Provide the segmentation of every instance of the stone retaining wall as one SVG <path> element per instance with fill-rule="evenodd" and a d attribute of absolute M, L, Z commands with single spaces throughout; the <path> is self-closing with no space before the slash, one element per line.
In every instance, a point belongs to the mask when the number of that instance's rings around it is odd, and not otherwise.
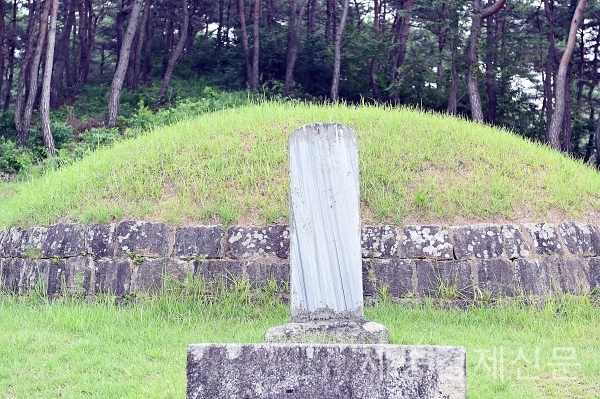
<path fill-rule="evenodd" d="M 91 224 L 87 226 L 62 222 L 48 227 L 13 228 L 0 230 L 0 281 L 4 289 L 13 292 L 25 292 L 36 286 L 43 286 L 49 296 L 67 291 L 86 294 L 111 293 L 118 296 L 160 290 L 166 275 L 179 281 L 190 275 L 201 278 L 208 283 L 231 283 L 243 278 L 258 289 L 273 279 L 282 289 L 289 283 L 289 231 L 286 225 L 258 227 L 232 226 L 225 231 L 222 226 L 191 226 L 175 228 L 159 223 L 124 221 L 117 224 Z M 385 288 L 393 298 L 427 296 L 463 299 L 524 295 L 542 296 L 559 292 L 586 293 L 600 288 L 600 231 L 596 226 L 574 222 L 556 224 L 541 223 L 520 225 L 420 226 L 366 226 L 362 228 L 363 282 L 365 296 L 371 296 Z"/>

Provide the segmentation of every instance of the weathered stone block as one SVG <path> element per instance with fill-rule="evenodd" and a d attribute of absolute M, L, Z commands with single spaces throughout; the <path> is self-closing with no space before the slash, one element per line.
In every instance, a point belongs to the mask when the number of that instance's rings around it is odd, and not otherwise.
<path fill-rule="evenodd" d="M 492 225 L 472 225 L 474 226 L 457 227 L 451 228 L 454 245 L 454 254 L 457 259 L 482 259 L 497 258 L 503 256 L 504 248 L 502 237 L 498 226 Z"/>
<path fill-rule="evenodd" d="M 112 223 L 108 225 L 94 223 L 87 226 L 85 233 L 85 238 L 86 252 L 96 258 L 113 258 L 115 251 L 115 240 L 114 238 L 116 225 Z"/>
<path fill-rule="evenodd" d="M 45 285 L 47 295 L 51 296 L 55 296 L 63 293 L 63 283 L 66 283 L 66 264 L 65 259 L 58 260 L 42 259 L 37 262 L 38 271 L 37 269 L 38 274 L 37 278 L 44 282 L 44 287 Z"/>
<path fill-rule="evenodd" d="M 194 276 L 201 278 L 205 284 L 220 286 L 231 287 L 244 278 L 244 273 L 243 262 L 236 260 L 210 259 L 198 260 L 193 261 Z"/>
<path fill-rule="evenodd" d="M 34 226 L 29 228 L 24 231 L 21 241 L 21 249 L 20 256 L 25 257 L 31 259 L 40 258 L 42 255 L 41 251 L 42 243 L 46 240 L 47 229 L 43 227 Z"/>
<path fill-rule="evenodd" d="M 289 289 L 290 275 L 290 266 L 288 262 L 282 262 L 272 261 L 274 262 L 248 261 L 243 266 L 246 275 L 251 286 L 255 288 L 262 288 L 270 281 L 274 281 L 276 285 L 279 289 Z"/>
<path fill-rule="evenodd" d="M 362 259 L 362 271 L 363 293 L 364 296 L 374 296 L 376 293 L 376 284 L 375 267 L 376 259 Z"/>
<path fill-rule="evenodd" d="M 399 259 L 374 259 L 372 264 L 376 283 L 375 284 L 376 289 L 380 290 L 386 287 L 389 295 L 397 298 L 406 296 L 415 292 L 413 284 L 413 276 L 415 267 L 413 260 Z"/>
<path fill-rule="evenodd" d="M 92 285 L 91 287 L 92 274 L 94 270 L 94 262 L 92 257 L 86 256 L 80 256 L 78 257 L 73 257 L 65 259 L 66 289 L 72 294 L 79 294 L 86 295 L 94 291 Z"/>
<path fill-rule="evenodd" d="M 84 243 L 84 227 L 78 224 L 64 223 L 59 223 L 48 227 L 44 241 L 41 244 L 41 249 L 42 257 L 46 258 L 50 258 L 55 256 L 66 257 L 80 256 L 85 252 Z"/>
<path fill-rule="evenodd" d="M 187 262 L 183 261 L 161 258 L 163 259 L 145 259 L 142 263 L 138 265 L 137 270 L 133 273 L 132 282 L 132 291 L 138 293 L 138 292 L 153 293 L 163 288 L 167 280 L 171 279 L 179 281 L 183 281 L 187 275 L 191 274 Z"/>
<path fill-rule="evenodd" d="M 51 262 L 49 260 L 29 259 L 16 259 L 15 257 L 14 262 L 20 262 L 20 269 L 19 292 L 28 292 L 33 289 L 37 288 L 44 291 L 44 293 L 48 293 L 49 266 Z M 56 287 L 52 287 L 53 290 L 56 290 Z"/>
<path fill-rule="evenodd" d="M 5 291 L 13 293 L 17 293 L 19 285 L 22 261 L 22 260 L 14 258 L 0 258 L 0 292 Z"/>
<path fill-rule="evenodd" d="M 175 235 L 174 256 L 185 259 L 189 259 L 197 257 L 210 258 L 218 258 L 222 257 L 222 253 L 221 240 L 224 234 L 222 226 L 218 225 L 214 226 L 202 226 L 184 227 L 176 229 Z"/>
<path fill-rule="evenodd" d="M 478 289 L 483 293 L 489 293 L 492 298 L 503 297 L 510 297 L 516 295 L 518 291 L 515 268 L 512 262 L 500 259 L 491 259 L 487 260 L 481 260 L 477 262 Z"/>
<path fill-rule="evenodd" d="M 130 292 L 131 272 L 131 261 L 126 259 L 103 259 L 95 262 L 95 292 L 114 295 L 121 296 Z"/>
<path fill-rule="evenodd" d="M 14 227 L 9 229 L 0 231 L 0 257 L 16 257 L 21 256 L 21 244 L 23 233 L 22 228 Z"/>
<path fill-rule="evenodd" d="M 251 398 L 257 399 L 294 398 L 365 399 L 466 399 L 466 354 L 463 347 L 377 345 L 350 345 L 288 344 L 199 344 L 188 346 L 187 375 L 187 399 L 209 399 Z"/>
<path fill-rule="evenodd" d="M 535 224 L 525 224 L 523 225 L 528 232 L 532 240 L 534 249 L 535 249 L 536 253 L 543 255 L 564 255 L 564 250 L 553 226 L 547 223 L 537 223 Z"/>
<path fill-rule="evenodd" d="M 503 225 L 501 229 L 502 234 L 506 253 L 509 259 L 523 258 L 530 255 L 530 248 L 522 234 L 517 225 Z"/>
<path fill-rule="evenodd" d="M 116 229 L 116 245 L 115 256 L 120 257 L 132 253 L 147 257 L 161 257 L 170 255 L 170 251 L 169 238 L 170 230 L 165 224 L 157 223 L 130 221 L 124 221 L 119 224 Z"/>
<path fill-rule="evenodd" d="M 397 227 L 385 225 L 383 226 L 364 226 L 361 230 L 361 236 L 362 258 L 391 258 L 397 256 L 398 244 L 398 239 L 400 231 Z"/>
<path fill-rule="evenodd" d="M 531 260 L 521 259 L 516 259 L 514 262 L 516 270 L 516 274 L 519 286 L 523 293 L 529 295 L 544 296 L 554 292 L 552 277 L 550 268 L 546 262 L 535 259 Z"/>
<path fill-rule="evenodd" d="M 319 321 L 301 322 L 293 322 L 273 327 L 266 331 L 264 339 L 266 343 L 316 343 L 329 344 L 335 343 L 382 344 L 388 344 L 389 332 L 385 326 L 375 322 L 363 320 L 317 320 Z"/>
<path fill-rule="evenodd" d="M 589 259 L 588 264 L 588 279 L 590 286 L 591 291 L 595 289 L 600 293 L 600 258 L 593 257 Z"/>
<path fill-rule="evenodd" d="M 454 299 L 473 298 L 474 294 L 471 265 L 469 261 L 447 261 L 415 260 L 417 279 L 417 285 L 416 290 L 420 295 L 440 297 L 447 299 Z"/>
<path fill-rule="evenodd" d="M 272 225 L 274 226 L 256 227 L 251 227 L 235 226 L 228 229 L 227 235 L 228 255 L 235 259 L 240 259 L 259 256 L 276 256 L 286 260 L 289 256 L 290 239 L 288 226 L 284 225 Z"/>
<path fill-rule="evenodd" d="M 406 227 L 400 240 L 399 257 L 404 258 L 430 258 L 444 260 L 449 260 L 454 258 L 453 251 L 453 245 L 451 241 L 447 230 L 440 226 L 427 226 L 414 225 Z"/>
<path fill-rule="evenodd" d="M 587 275 L 588 275 L 588 263 L 586 259 L 556 258 L 551 261 L 551 268 L 555 277 L 559 281 L 554 281 L 554 286 L 564 292 L 578 295 L 590 292 L 590 286 Z"/>
<path fill-rule="evenodd" d="M 574 222 L 566 222 L 558 225 L 558 229 L 569 252 L 575 255 L 582 255 L 587 257 L 600 255 L 600 238 L 598 230 L 594 225 Z"/>

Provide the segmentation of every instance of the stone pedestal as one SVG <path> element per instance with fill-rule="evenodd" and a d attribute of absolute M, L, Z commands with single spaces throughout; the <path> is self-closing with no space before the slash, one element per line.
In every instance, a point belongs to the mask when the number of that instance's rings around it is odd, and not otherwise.
<path fill-rule="evenodd" d="M 315 399 L 319 398 L 338 399 L 466 399 L 466 356 L 464 348 L 458 347 L 426 346 L 362 345 L 260 344 L 250 345 L 224 344 L 203 344 L 188 346 L 187 387 L 187 399 L 272 399 L 279 398 Z"/>
<path fill-rule="evenodd" d="M 349 321 L 351 320 L 338 321 L 326 320 L 328 321 L 296 322 L 288 323 L 270 328 L 265 334 L 264 338 L 265 342 L 272 343 L 324 343 L 328 344 L 339 343 L 368 344 L 383 344 L 388 343 L 388 329 L 384 326 L 378 323 L 364 320 L 360 321 Z"/>

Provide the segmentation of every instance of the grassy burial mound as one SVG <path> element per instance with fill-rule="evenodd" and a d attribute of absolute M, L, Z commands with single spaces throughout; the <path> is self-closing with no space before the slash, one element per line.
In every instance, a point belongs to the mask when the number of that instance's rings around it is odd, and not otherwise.
<path fill-rule="evenodd" d="M 285 222 L 288 216 L 288 185 L 287 136 L 302 124 L 332 120 L 350 126 L 359 135 L 360 178 L 363 222 L 392 224 L 444 222 L 451 223 L 574 219 L 598 222 L 597 210 L 600 203 L 600 176 L 595 170 L 543 146 L 526 141 L 509 132 L 471 123 L 460 119 L 412 110 L 370 106 L 363 107 L 296 105 L 268 103 L 221 111 L 158 128 L 134 139 L 119 142 L 110 147 L 97 150 L 81 161 L 32 181 L 0 186 L 0 227 L 15 225 L 49 224 L 61 220 L 106 222 L 126 218 L 160 221 L 176 225 L 192 223 L 258 224 Z"/>

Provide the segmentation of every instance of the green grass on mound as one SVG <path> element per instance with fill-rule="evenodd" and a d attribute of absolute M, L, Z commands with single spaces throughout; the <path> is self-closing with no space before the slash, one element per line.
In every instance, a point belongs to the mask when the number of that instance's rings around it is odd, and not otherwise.
<path fill-rule="evenodd" d="M 288 213 L 287 135 L 305 123 L 331 121 L 347 124 L 359 135 L 360 182 L 364 221 L 382 223 L 492 221 L 568 218 L 597 220 L 595 211 L 600 203 L 600 175 L 594 170 L 543 146 L 528 142 L 511 133 L 450 117 L 412 110 L 370 106 L 359 107 L 303 105 L 265 104 L 221 111 L 180 122 L 94 152 L 82 161 L 32 181 L 0 188 L 0 226 L 42 224 L 65 220 L 104 222 L 126 218 L 162 221 L 176 225 L 187 223 L 269 223 L 286 221 Z"/>

